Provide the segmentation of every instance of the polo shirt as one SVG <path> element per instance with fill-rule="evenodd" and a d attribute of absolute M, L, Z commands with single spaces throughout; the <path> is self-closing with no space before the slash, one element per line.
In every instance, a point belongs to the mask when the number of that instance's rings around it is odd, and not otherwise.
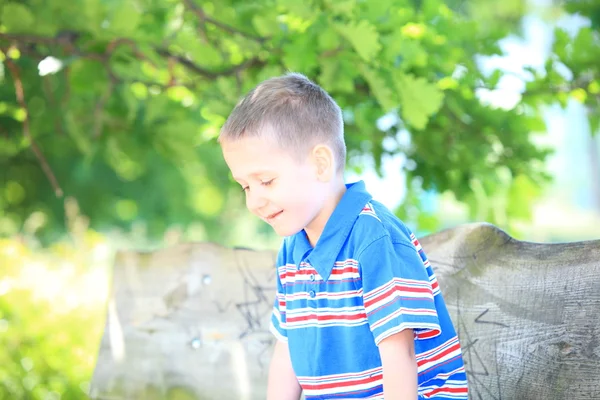
<path fill-rule="evenodd" d="M 287 342 L 294 371 L 306 399 L 383 399 L 383 372 L 378 346 L 382 340 L 407 328 L 413 329 L 418 373 L 418 391 L 420 399 L 467 399 L 467 380 L 460 344 L 429 261 L 414 234 L 386 207 L 372 199 L 363 181 L 345 185 L 347 190 L 328 221 L 316 245 L 312 247 L 303 231 L 284 239 L 277 257 L 277 290 L 270 330 L 279 340 Z"/>

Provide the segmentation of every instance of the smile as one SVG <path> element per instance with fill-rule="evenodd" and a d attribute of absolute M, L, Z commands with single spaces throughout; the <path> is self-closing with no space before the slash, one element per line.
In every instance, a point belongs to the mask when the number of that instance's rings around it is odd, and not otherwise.
<path fill-rule="evenodd" d="M 283 210 L 282 210 L 269 215 L 264 218 L 268 223 L 270 223 L 272 222 L 283 213 Z"/>

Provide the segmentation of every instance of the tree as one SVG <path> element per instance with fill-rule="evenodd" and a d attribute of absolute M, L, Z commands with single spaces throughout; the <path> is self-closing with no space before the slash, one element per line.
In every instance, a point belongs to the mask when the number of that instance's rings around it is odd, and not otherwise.
<path fill-rule="evenodd" d="M 569 14 L 585 18 L 589 22 L 575 32 L 571 34 L 563 27 L 556 27 L 554 31 L 554 41 L 551 55 L 546 62 L 545 71 L 539 72 L 532 71 L 533 79 L 528 83 L 525 95 L 525 102 L 535 107 L 557 101 L 566 106 L 568 99 L 573 98 L 585 105 L 588 112 L 590 125 L 592 134 L 597 133 L 600 127 L 600 66 L 598 60 L 600 60 L 600 4 L 594 0 L 573 1 L 569 0 L 564 3 L 564 8 Z"/>
<path fill-rule="evenodd" d="M 372 158 L 378 169 L 387 154 L 405 153 L 410 161 L 405 166 L 410 182 L 408 199 L 398 213 L 410 218 L 406 210 L 418 203 L 421 190 L 450 191 L 474 212 L 481 209 L 481 198 L 502 195 L 509 218 L 527 217 L 531 191 L 547 179 L 540 162 L 550 152 L 531 143 L 531 133 L 545 128 L 537 108 L 527 101 L 508 111 L 482 104 L 474 94 L 477 87 L 493 88 L 504 73 L 499 70 L 487 77 L 480 70 L 474 56 L 499 54 L 498 40 L 508 34 L 523 13 L 521 6 L 492 6 L 498 3 L 479 0 L 476 5 L 496 8 L 474 20 L 467 15 L 482 7 L 447 6 L 442 0 L 357 2 L 350 0 L 315 0 L 304 3 L 284 0 L 201 2 L 197 0 L 142 0 L 122 2 L 83 0 L 45 2 L 0 0 L 0 55 L 4 65 L 0 90 L 0 163 L 2 171 L 1 218 L 5 236 L 29 225 L 47 240 L 64 231 L 64 198 L 74 198 L 94 229 L 129 228 L 137 221 L 145 222 L 149 236 L 162 234 L 168 226 L 200 224 L 213 241 L 228 242 L 242 197 L 228 175 L 215 141 L 220 126 L 239 98 L 261 80 L 291 70 L 304 73 L 328 90 L 344 110 L 350 167 L 359 170 L 364 154 Z M 397 115 L 394 125 L 383 131 L 376 128 L 376 121 L 385 114 Z M 531 93 L 550 83 L 552 73 L 529 84 Z M 481 216 L 491 222 L 498 221 L 491 205 Z M 398 130 L 410 133 L 410 145 L 398 139 Z M 30 222 L 30 215 L 37 215 L 37 224 Z"/>

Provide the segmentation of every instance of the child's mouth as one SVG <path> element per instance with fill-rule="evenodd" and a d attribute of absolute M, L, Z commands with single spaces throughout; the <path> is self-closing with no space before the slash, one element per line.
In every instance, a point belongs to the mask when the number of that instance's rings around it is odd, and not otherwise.
<path fill-rule="evenodd" d="M 272 214 L 266 217 L 267 222 L 270 223 L 272 222 L 283 213 L 283 210 Z"/>

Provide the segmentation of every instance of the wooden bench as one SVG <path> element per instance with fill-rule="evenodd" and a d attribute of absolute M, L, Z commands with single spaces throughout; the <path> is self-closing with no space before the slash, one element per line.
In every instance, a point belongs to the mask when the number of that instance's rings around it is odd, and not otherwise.
<path fill-rule="evenodd" d="M 264 399 L 268 364 L 274 339 L 268 331 L 268 322 L 272 308 L 275 283 L 274 253 L 225 248 L 209 243 L 189 243 L 151 253 L 123 252 L 116 259 L 106 325 L 91 386 L 90 397 L 94 399 L 232 399 L 237 400 Z M 539 244 L 517 241 L 490 224 L 468 224 L 419 239 L 436 270 L 440 285 L 460 337 L 468 372 L 471 398 L 507 400 L 600 399 L 600 240 L 563 244 Z"/>

